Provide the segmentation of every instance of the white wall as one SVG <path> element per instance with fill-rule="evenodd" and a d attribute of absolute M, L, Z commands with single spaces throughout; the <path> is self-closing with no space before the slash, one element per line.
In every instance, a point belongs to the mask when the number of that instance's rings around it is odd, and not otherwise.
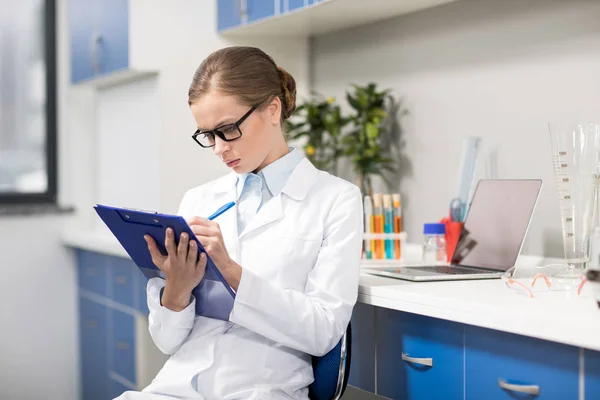
<path fill-rule="evenodd" d="M 523 253 L 530 254 L 562 255 L 558 203 L 554 187 L 547 122 L 554 120 L 590 118 L 600 120 L 600 2 L 580 0 L 558 1 L 516 0 L 464 0 L 437 8 L 366 26 L 316 38 L 312 49 L 314 89 L 344 101 L 343 94 L 350 83 L 377 82 L 381 88 L 391 87 L 396 96 L 404 99 L 409 115 L 403 118 L 405 154 L 410 161 L 396 181 L 404 197 L 404 214 L 410 241 L 420 241 L 423 222 L 434 221 L 447 214 L 448 201 L 455 193 L 462 139 L 471 134 L 483 137 L 478 176 L 500 178 L 544 178 L 545 184 Z"/>
<path fill-rule="evenodd" d="M 2 329 L 0 335 L 0 398 L 13 400 L 52 399 L 75 400 L 77 393 L 78 363 L 76 349 L 77 343 L 75 290 L 76 280 L 71 254 L 60 245 L 59 236 L 65 216 L 44 217 L 35 216 L 18 218 L 2 216 L 0 220 L 0 252 L 2 256 L 2 288 L 0 292 L 0 318 Z"/>

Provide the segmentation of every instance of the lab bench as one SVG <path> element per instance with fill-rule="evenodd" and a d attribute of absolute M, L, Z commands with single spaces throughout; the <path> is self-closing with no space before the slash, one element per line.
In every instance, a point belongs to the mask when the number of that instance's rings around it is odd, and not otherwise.
<path fill-rule="evenodd" d="M 353 332 L 351 373 L 349 384 L 363 390 L 393 399 L 505 399 L 524 398 L 557 399 L 600 399 L 600 310 L 585 289 L 581 296 L 550 292 L 532 299 L 512 293 L 500 280 L 413 283 L 361 273 L 358 303 L 352 316 Z M 81 386 L 82 399 L 109 399 L 127 389 L 140 389 L 149 383 L 166 359 L 153 345 L 148 333 L 145 279 L 115 240 L 110 236 L 70 232 L 63 237 L 66 245 L 73 248 L 78 269 L 79 295 Z M 524 396 L 518 392 L 539 393 Z"/>

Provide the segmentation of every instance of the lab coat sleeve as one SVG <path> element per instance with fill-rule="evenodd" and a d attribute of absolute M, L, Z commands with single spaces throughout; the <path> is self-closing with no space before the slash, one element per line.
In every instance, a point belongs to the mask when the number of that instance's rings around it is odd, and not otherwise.
<path fill-rule="evenodd" d="M 331 350 L 339 341 L 346 329 L 350 320 L 352 311 L 357 299 L 363 226 L 362 197 L 356 186 L 351 186 L 339 195 L 326 218 L 323 242 L 316 262 L 309 275 L 304 292 L 282 288 L 242 267 L 242 274 L 230 320 L 282 345 L 316 356 L 322 356 Z"/>
<path fill-rule="evenodd" d="M 195 299 L 193 296 L 189 305 L 184 309 L 178 312 L 169 309 L 161 305 L 161 290 L 166 282 L 162 279 L 157 277 L 149 280 L 147 288 L 147 301 L 150 312 L 149 315 L 149 330 L 152 338 L 155 344 L 160 351 L 167 355 L 172 355 L 178 350 L 187 338 L 193 327 L 195 318 Z"/>

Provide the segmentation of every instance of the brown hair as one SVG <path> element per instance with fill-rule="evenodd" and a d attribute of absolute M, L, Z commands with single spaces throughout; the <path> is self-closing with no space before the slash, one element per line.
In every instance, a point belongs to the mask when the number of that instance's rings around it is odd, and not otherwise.
<path fill-rule="evenodd" d="M 256 47 L 238 46 L 233 46 L 218 50 L 209 55 L 200 65 L 194 75 L 188 93 L 188 102 L 190 106 L 194 101 L 212 90 L 216 90 L 224 94 L 237 96 L 242 102 L 250 107 L 261 105 L 272 98 L 277 97 L 281 100 L 282 108 L 281 117 L 282 121 L 290 117 L 296 109 L 296 84 L 294 78 L 285 70 L 276 64 L 272 57 Z"/>

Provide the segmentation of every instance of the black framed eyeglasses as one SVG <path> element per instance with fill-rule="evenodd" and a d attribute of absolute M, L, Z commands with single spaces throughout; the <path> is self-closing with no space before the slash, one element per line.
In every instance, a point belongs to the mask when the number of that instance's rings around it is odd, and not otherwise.
<path fill-rule="evenodd" d="M 215 146 L 215 137 L 219 137 L 222 140 L 228 142 L 238 139 L 242 136 L 242 131 L 240 130 L 240 126 L 252 113 L 258 106 L 254 106 L 237 121 L 233 123 L 223 125 L 211 130 L 206 130 L 200 131 L 199 129 L 191 136 L 202 148 L 209 148 Z"/>

